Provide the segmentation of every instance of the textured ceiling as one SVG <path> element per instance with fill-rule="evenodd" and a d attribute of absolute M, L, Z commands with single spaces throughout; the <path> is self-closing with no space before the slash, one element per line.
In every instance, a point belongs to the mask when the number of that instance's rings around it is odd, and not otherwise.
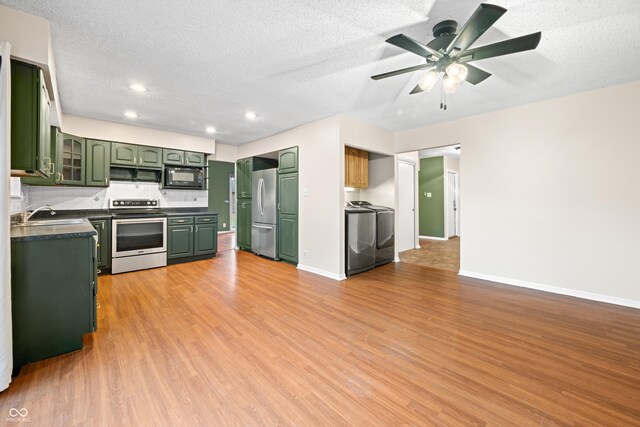
<path fill-rule="evenodd" d="M 125 123 L 124 110 L 133 110 L 139 113 L 138 125 L 198 135 L 209 125 L 218 128 L 217 140 L 222 143 L 241 144 L 335 114 L 345 114 L 395 132 L 640 78 L 640 0 L 496 0 L 509 11 L 473 46 L 477 46 L 542 30 L 542 40 L 537 50 L 474 63 L 494 75 L 476 87 L 465 83 L 457 94 L 450 96 L 448 111 L 439 111 L 439 91 L 417 95 L 408 94 L 422 74 L 418 72 L 374 82 L 368 76 L 421 63 L 421 58 L 383 42 L 388 37 L 402 32 L 424 42 L 431 40 L 431 26 L 444 19 L 455 19 L 462 25 L 478 6 L 479 1 L 463 1 L 279 0 L 272 2 L 245 1 L 95 0 L 0 0 L 0 3 L 50 20 L 63 111 L 70 114 Z M 127 86 L 134 81 L 143 83 L 150 89 L 144 94 L 133 93 Z M 248 109 L 257 112 L 258 119 L 249 123 L 243 116 Z"/>

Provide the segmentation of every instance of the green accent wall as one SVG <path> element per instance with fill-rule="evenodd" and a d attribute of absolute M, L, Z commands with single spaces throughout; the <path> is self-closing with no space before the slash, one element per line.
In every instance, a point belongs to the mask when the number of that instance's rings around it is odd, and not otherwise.
<path fill-rule="evenodd" d="M 208 200 L 209 210 L 218 213 L 218 231 L 229 231 L 231 226 L 230 209 L 230 176 L 234 175 L 235 165 L 234 163 L 218 161 L 208 161 L 208 177 L 209 181 Z"/>
<path fill-rule="evenodd" d="M 428 158 L 420 159 L 419 184 L 419 235 L 423 236 L 440 237 L 444 237 L 445 233 L 444 218 L 444 157 Z M 431 193 L 431 198 L 427 197 L 424 193 Z"/>

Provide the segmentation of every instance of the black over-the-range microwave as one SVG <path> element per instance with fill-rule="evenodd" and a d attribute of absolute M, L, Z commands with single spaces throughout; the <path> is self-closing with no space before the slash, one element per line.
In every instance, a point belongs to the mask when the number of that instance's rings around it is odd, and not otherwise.
<path fill-rule="evenodd" d="M 202 168 L 195 168 L 171 166 L 165 166 L 164 183 L 164 188 L 170 188 L 191 189 L 198 190 L 204 190 L 204 173 Z"/>

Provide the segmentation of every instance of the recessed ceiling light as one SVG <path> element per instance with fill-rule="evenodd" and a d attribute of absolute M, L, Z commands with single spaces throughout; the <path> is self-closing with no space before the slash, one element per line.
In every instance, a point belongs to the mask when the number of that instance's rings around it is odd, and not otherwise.
<path fill-rule="evenodd" d="M 249 120 L 253 120 L 257 117 L 255 112 L 250 111 L 245 114 L 245 118 Z"/>
<path fill-rule="evenodd" d="M 134 119 L 138 117 L 137 113 L 136 113 L 132 111 L 126 111 L 124 114 L 126 118 Z"/>
<path fill-rule="evenodd" d="M 215 127 L 210 126 L 208 127 L 207 127 L 205 131 L 206 131 L 206 133 L 210 134 L 214 134 L 216 131 Z"/>
<path fill-rule="evenodd" d="M 130 89 L 137 92 L 144 92 L 147 90 L 146 87 L 141 84 L 137 83 L 133 83 L 129 85 L 129 87 Z"/>

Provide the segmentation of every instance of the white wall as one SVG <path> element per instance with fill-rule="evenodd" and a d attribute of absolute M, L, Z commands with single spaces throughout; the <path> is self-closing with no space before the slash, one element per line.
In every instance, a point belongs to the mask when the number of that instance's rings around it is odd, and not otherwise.
<path fill-rule="evenodd" d="M 368 188 L 362 189 L 359 193 L 361 200 L 365 200 L 377 205 L 386 206 L 395 208 L 395 156 L 388 156 L 371 153 L 369 163 L 369 183 Z"/>
<path fill-rule="evenodd" d="M 640 271 L 636 266 L 640 253 L 640 192 L 635 188 L 640 181 L 639 105 L 640 81 L 398 133 L 395 138 L 398 151 L 408 151 L 427 147 L 462 143 L 461 171 L 464 175 L 461 190 L 461 222 L 464 238 L 461 242 L 461 274 L 640 307 Z"/>
<path fill-rule="evenodd" d="M 340 248 L 344 247 L 341 232 L 343 225 L 343 210 L 344 154 L 339 138 L 340 118 L 336 116 L 295 128 L 277 135 L 239 146 L 237 156 L 243 158 L 254 156 L 295 146 L 299 149 L 299 268 L 339 279 L 344 277 L 343 261 Z"/>
<path fill-rule="evenodd" d="M 41 205 L 50 204 L 54 209 L 65 210 L 72 210 L 107 209 L 109 199 L 126 198 L 150 198 L 159 199 L 160 207 L 208 207 L 208 192 L 204 190 L 181 190 L 159 189 L 159 184 L 155 183 L 111 181 L 109 188 L 81 187 L 65 187 L 59 186 L 53 187 L 24 185 L 23 190 L 26 195 L 27 203 Z"/>
<path fill-rule="evenodd" d="M 0 40 L 11 42 L 11 57 L 37 65 L 43 69 L 52 105 L 51 120 L 53 125 L 59 126 L 61 122 L 61 109 L 56 76 L 56 69 L 53 51 L 49 22 L 42 18 L 38 17 L 0 5 Z"/>
<path fill-rule="evenodd" d="M 237 153 L 238 151 L 238 147 L 233 145 L 223 144 L 216 142 L 215 149 L 215 154 L 209 156 L 209 160 L 214 160 L 228 162 L 236 162 L 238 159 Z"/>
<path fill-rule="evenodd" d="M 62 132 L 88 138 L 167 148 L 174 148 L 211 154 L 216 152 L 216 144 L 213 138 L 200 137 L 148 128 L 69 115 L 64 115 Z"/>

